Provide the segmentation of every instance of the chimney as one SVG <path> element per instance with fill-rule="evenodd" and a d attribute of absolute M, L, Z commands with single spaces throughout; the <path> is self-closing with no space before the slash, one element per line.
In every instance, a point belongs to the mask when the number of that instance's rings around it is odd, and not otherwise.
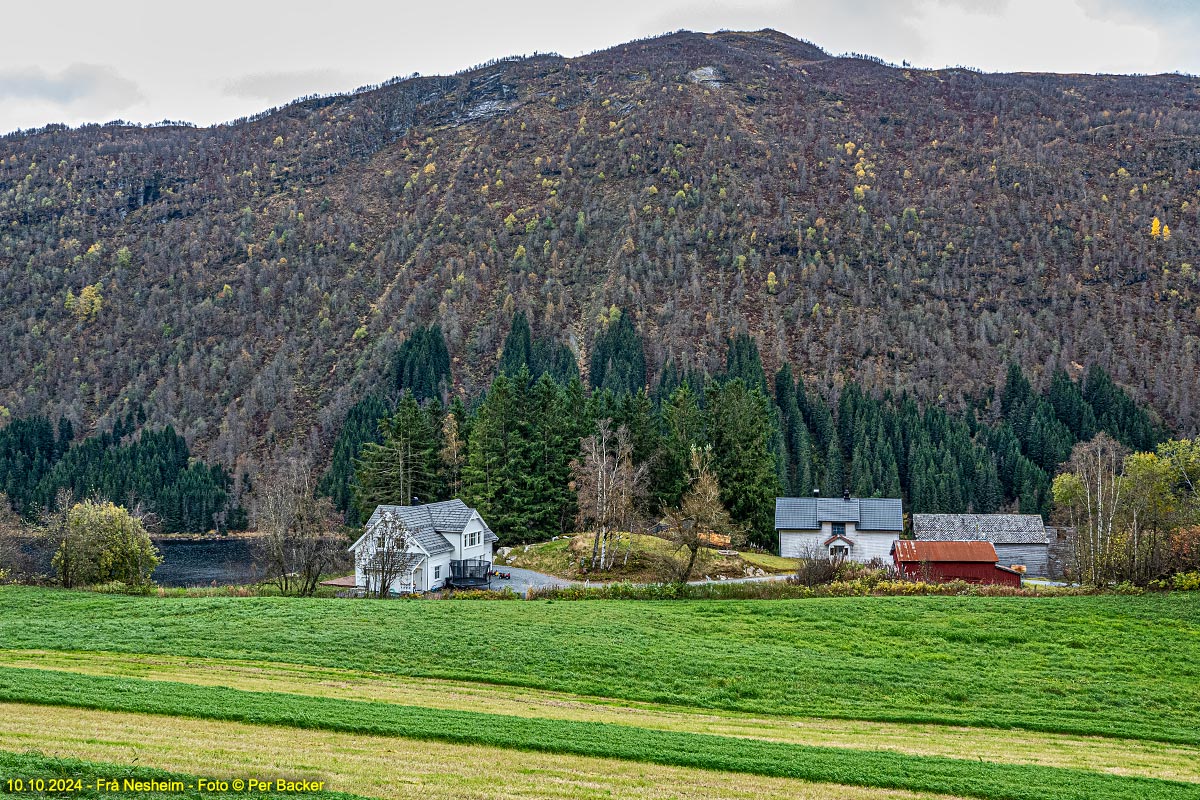
<path fill-rule="evenodd" d="M 849 489 L 844 489 L 843 496 L 843 500 L 847 501 L 850 500 L 850 493 Z"/>
<path fill-rule="evenodd" d="M 820 496 L 820 489 L 818 488 L 814 488 L 813 490 L 813 494 L 814 498 L 819 498 Z"/>

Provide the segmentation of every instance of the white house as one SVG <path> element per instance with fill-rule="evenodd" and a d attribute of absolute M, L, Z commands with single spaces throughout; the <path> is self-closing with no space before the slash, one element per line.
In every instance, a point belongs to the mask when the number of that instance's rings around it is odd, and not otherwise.
<path fill-rule="evenodd" d="M 408 531 L 408 539 L 399 573 L 391 582 L 391 592 L 398 594 L 436 590 L 446 586 L 463 587 L 486 586 L 491 568 L 492 543 L 498 539 L 477 511 L 458 499 L 417 506 L 378 506 L 366 524 L 364 534 L 349 548 L 355 559 L 355 577 L 357 586 L 370 592 L 377 591 L 380 577 L 372 565 L 377 564 L 380 552 L 389 552 L 385 536 L 390 535 L 380 523 L 389 515 L 394 515 Z"/>
<path fill-rule="evenodd" d="M 867 498 L 860 499 L 847 496 L 841 499 L 815 497 L 809 498 L 776 498 L 775 527 L 779 536 L 780 556 L 794 558 L 810 557 L 816 554 L 867 563 L 874 559 L 889 560 L 893 542 L 898 540 L 904 528 L 901 499 Z"/>

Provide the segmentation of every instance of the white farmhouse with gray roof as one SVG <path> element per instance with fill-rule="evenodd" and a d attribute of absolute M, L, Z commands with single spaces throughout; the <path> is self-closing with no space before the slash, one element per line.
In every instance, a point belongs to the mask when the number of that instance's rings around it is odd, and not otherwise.
<path fill-rule="evenodd" d="M 1051 574 L 1050 559 L 1050 541 L 1042 518 L 1037 515 L 1007 514 L 913 514 L 912 521 L 914 539 L 922 541 L 987 541 L 992 543 L 1003 566 L 1024 565 L 1029 575 L 1045 576 Z"/>
<path fill-rule="evenodd" d="M 389 513 L 402 521 L 409 534 L 406 552 L 411 556 L 405 560 L 405 569 L 392 582 L 390 592 L 397 594 L 430 591 L 452 585 L 456 588 L 486 586 L 491 568 L 492 543 L 498 539 L 477 511 L 458 499 L 418 506 L 378 506 L 366 524 L 364 534 L 349 549 L 355 556 L 357 586 L 370 592 L 377 590 L 372 584 L 372 555 L 382 546 L 379 522 L 382 516 Z"/>
<path fill-rule="evenodd" d="M 863 562 L 875 559 L 888 560 L 893 541 L 899 538 L 904 526 L 901 499 L 844 497 L 840 499 L 813 498 L 777 498 L 775 520 L 781 556 L 795 558 L 811 557 L 817 555 Z"/>

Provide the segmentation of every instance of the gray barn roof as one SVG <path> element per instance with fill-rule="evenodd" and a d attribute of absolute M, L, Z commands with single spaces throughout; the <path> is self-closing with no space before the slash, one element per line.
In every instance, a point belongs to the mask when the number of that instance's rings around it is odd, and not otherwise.
<path fill-rule="evenodd" d="M 854 522 L 859 530 L 870 531 L 874 530 L 899 532 L 903 530 L 902 504 L 900 499 L 880 498 L 851 498 L 847 500 L 828 498 L 776 498 L 775 529 L 780 530 L 818 530 L 822 522 Z"/>
<path fill-rule="evenodd" d="M 448 533 L 460 534 L 474 511 L 461 500 L 456 499 L 417 506 L 403 506 L 385 505 L 377 506 L 366 526 L 369 531 L 385 511 L 391 512 L 401 519 L 414 538 L 426 552 L 432 555 L 453 551 L 454 547 L 443 534 Z M 490 543 L 499 539 L 484 522 L 484 540 Z"/>
<path fill-rule="evenodd" d="M 1045 524 L 1039 515 L 993 514 L 913 514 L 913 532 L 915 540 L 934 541 L 986 541 L 996 544 L 1048 544 Z"/>

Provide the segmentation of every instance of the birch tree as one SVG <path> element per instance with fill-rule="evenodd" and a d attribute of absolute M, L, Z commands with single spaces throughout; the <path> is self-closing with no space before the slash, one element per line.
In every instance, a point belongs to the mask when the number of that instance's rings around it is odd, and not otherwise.
<path fill-rule="evenodd" d="M 581 440 L 579 457 L 572 463 L 573 481 L 578 497 L 577 522 L 581 530 L 593 529 L 593 545 L 589 568 L 603 570 L 612 568 L 619 553 L 618 541 L 621 530 L 629 530 L 630 546 L 626 551 L 626 563 L 632 546 L 632 531 L 636 500 L 645 487 L 646 466 L 634 466 L 632 444 L 626 427 L 620 426 L 614 434 L 610 418 L 599 421 L 595 433 Z"/>
<path fill-rule="evenodd" d="M 1076 444 L 1063 472 L 1052 483 L 1055 505 L 1061 520 L 1076 530 L 1076 537 L 1074 557 L 1077 577 L 1082 582 L 1096 586 L 1103 585 L 1109 581 L 1115 570 L 1119 541 L 1117 519 L 1123 500 L 1122 468 L 1126 449 L 1105 433 L 1101 433 L 1089 442 Z"/>

